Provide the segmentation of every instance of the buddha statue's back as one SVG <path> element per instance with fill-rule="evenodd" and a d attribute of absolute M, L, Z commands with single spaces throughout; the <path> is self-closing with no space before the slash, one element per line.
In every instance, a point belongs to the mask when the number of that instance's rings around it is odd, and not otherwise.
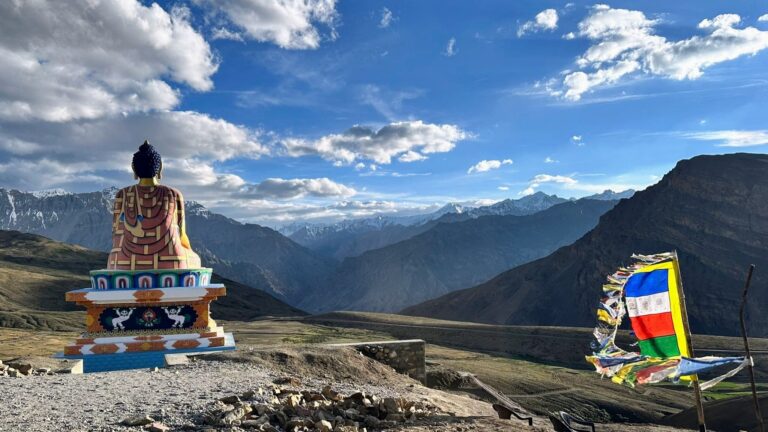
<path fill-rule="evenodd" d="M 158 184 L 162 170 L 162 164 L 159 154 L 146 141 L 134 155 L 132 166 L 139 183 L 122 189 L 116 194 L 113 211 L 112 235 L 113 241 L 108 260 L 108 269 L 140 270 L 149 269 L 181 269 L 200 268 L 200 257 L 192 251 L 185 229 L 184 201 L 181 193 L 176 189 Z"/>

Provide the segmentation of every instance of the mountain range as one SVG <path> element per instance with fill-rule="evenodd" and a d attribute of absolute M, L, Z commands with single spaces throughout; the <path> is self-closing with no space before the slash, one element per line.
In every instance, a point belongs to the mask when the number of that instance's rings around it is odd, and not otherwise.
<path fill-rule="evenodd" d="M 569 200 L 540 193 L 514 200 L 505 200 L 490 206 L 469 208 L 451 202 L 438 211 L 423 215 L 343 221 L 333 226 L 319 227 L 305 226 L 293 234 L 294 238 L 304 233 L 309 247 L 305 247 L 273 230 L 256 224 L 245 224 L 210 211 L 198 203 L 187 202 L 186 211 L 189 236 L 194 249 L 202 256 L 205 265 L 211 267 L 220 275 L 269 293 L 287 303 L 316 310 L 326 307 L 323 293 L 334 292 L 337 283 L 347 288 L 353 285 L 373 286 L 386 290 L 391 289 L 366 271 L 360 271 L 358 265 L 367 266 L 368 256 L 348 263 L 339 261 L 406 241 L 443 224 L 479 219 L 489 215 L 505 216 L 528 215 Z M 105 252 L 111 246 L 111 202 L 117 189 L 110 188 L 99 192 L 69 193 L 59 190 L 34 192 L 0 189 L 0 229 L 27 232 Z M 550 245 L 544 245 L 537 254 L 519 253 L 513 260 L 506 256 L 493 260 L 477 272 L 465 267 L 459 278 L 447 283 L 441 282 L 425 290 L 414 287 L 417 292 L 441 294 L 479 282 L 505 269 L 509 263 L 517 264 L 549 252 Z M 419 293 L 411 303 L 378 304 L 364 309 L 391 310 L 426 299 Z M 435 280 L 446 280 L 440 273 L 446 269 L 439 266 L 428 270 L 436 273 Z M 403 267 L 390 259 L 379 267 L 395 269 Z M 334 306 L 345 309 L 362 304 L 353 301 L 349 306 L 335 301 Z M 349 271 L 361 278 L 355 281 L 344 274 Z M 429 256 L 430 245 L 425 245 L 419 250 Z M 400 279 L 392 279 L 393 284 L 402 284 Z M 440 241 L 440 235 L 429 237 Z M 387 255 L 387 251 L 371 257 Z M 496 248 L 492 242 L 487 247 Z"/>
<path fill-rule="evenodd" d="M 89 270 L 102 267 L 108 257 L 106 253 L 87 249 L 80 246 L 59 242 L 34 234 L 0 230 L 0 327 L 10 327 L 61 330 L 77 330 L 82 328 L 82 309 L 63 300 L 66 291 L 90 286 Z M 263 291 L 214 275 L 213 282 L 226 284 L 227 296 L 221 298 L 211 305 L 214 318 L 229 320 L 250 320 L 264 316 L 298 316 L 306 313 L 280 301 Z"/>
<path fill-rule="evenodd" d="M 576 201 L 566 201 L 542 211 L 523 216 L 484 216 L 449 223 L 438 222 L 425 231 L 409 239 L 343 260 L 324 290 L 318 291 L 296 305 L 311 312 L 341 309 L 387 312 L 396 311 L 406 306 L 484 281 L 505 270 L 547 255 L 559 247 L 571 243 L 595 226 L 600 216 L 614 206 L 616 201 L 583 199 Z"/>
<path fill-rule="evenodd" d="M 478 286 L 454 292 L 405 309 L 404 314 L 465 321 L 506 324 L 577 326 L 591 326 L 595 324 L 594 312 L 605 277 L 620 265 L 628 264 L 633 253 L 647 254 L 674 250 L 678 251 L 692 332 L 698 333 L 738 335 L 740 296 L 749 263 L 757 265 L 748 307 L 749 335 L 768 337 L 768 316 L 763 312 L 768 296 L 765 286 L 768 279 L 768 154 L 742 154 L 701 156 L 681 161 L 656 184 L 621 202 L 601 217 L 596 227 L 577 241 L 541 259 L 513 268 Z"/>
<path fill-rule="evenodd" d="M 282 228 L 279 231 L 298 243 L 320 254 L 340 261 L 345 258 L 357 256 L 367 251 L 381 248 L 411 238 L 428 230 L 440 222 L 454 222 L 477 218 L 483 216 L 521 216 L 533 214 L 569 200 L 555 195 L 548 195 L 541 191 L 518 199 L 508 199 L 486 206 L 472 207 L 459 203 L 449 203 L 434 212 L 415 216 L 378 216 L 373 218 L 355 219 L 329 224 L 295 223 Z M 588 199 L 605 200 L 617 200 L 630 197 L 635 191 L 614 192 L 607 190 L 602 193 L 587 197 Z"/>

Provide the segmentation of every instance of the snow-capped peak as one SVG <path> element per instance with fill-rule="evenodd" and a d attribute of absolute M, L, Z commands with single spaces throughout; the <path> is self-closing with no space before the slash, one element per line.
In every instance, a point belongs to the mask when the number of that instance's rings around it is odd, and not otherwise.
<path fill-rule="evenodd" d="M 55 188 L 51 189 L 47 189 L 36 191 L 29 192 L 37 198 L 45 198 L 54 196 L 58 196 L 73 195 L 72 193 L 60 188 Z"/>

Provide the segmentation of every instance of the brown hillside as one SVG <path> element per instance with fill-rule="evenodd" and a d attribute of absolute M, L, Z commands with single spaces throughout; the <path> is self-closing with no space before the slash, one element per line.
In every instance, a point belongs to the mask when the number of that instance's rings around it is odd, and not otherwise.
<path fill-rule="evenodd" d="M 88 271 L 105 266 L 106 253 L 89 250 L 82 247 L 54 241 L 38 235 L 0 230 L 0 326 L 5 327 L 62 330 L 82 329 L 81 309 L 64 301 L 65 291 L 89 286 Z M 305 315 L 301 311 L 286 304 L 263 292 L 233 281 L 214 276 L 214 282 L 225 283 L 229 294 L 212 305 L 214 318 L 233 320 L 248 320 L 263 316 L 288 316 Z"/>
<path fill-rule="evenodd" d="M 631 254 L 677 250 L 680 256 L 689 313 L 693 331 L 697 333 L 738 334 L 738 309 L 747 266 L 752 262 L 757 265 L 749 311 L 750 336 L 768 336 L 768 316 L 762 312 L 768 299 L 768 277 L 768 154 L 731 154 L 715 156 L 701 156 L 682 161 L 657 184 L 621 202 L 601 218 L 597 227 L 573 244 L 562 248 L 547 257 L 510 270 L 479 286 L 453 293 L 406 309 L 405 314 L 457 320 L 505 324 L 589 326 L 594 324 L 593 312 L 605 275 L 629 260 Z"/>

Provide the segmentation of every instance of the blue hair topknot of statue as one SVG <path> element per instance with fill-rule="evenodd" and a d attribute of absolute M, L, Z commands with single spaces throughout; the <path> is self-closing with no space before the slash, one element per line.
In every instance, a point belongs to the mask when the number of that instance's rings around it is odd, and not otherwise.
<path fill-rule="evenodd" d="M 140 178 L 152 178 L 159 174 L 162 167 L 162 160 L 160 154 L 146 140 L 139 148 L 138 152 L 134 153 L 132 163 L 132 168 L 135 174 Z"/>

